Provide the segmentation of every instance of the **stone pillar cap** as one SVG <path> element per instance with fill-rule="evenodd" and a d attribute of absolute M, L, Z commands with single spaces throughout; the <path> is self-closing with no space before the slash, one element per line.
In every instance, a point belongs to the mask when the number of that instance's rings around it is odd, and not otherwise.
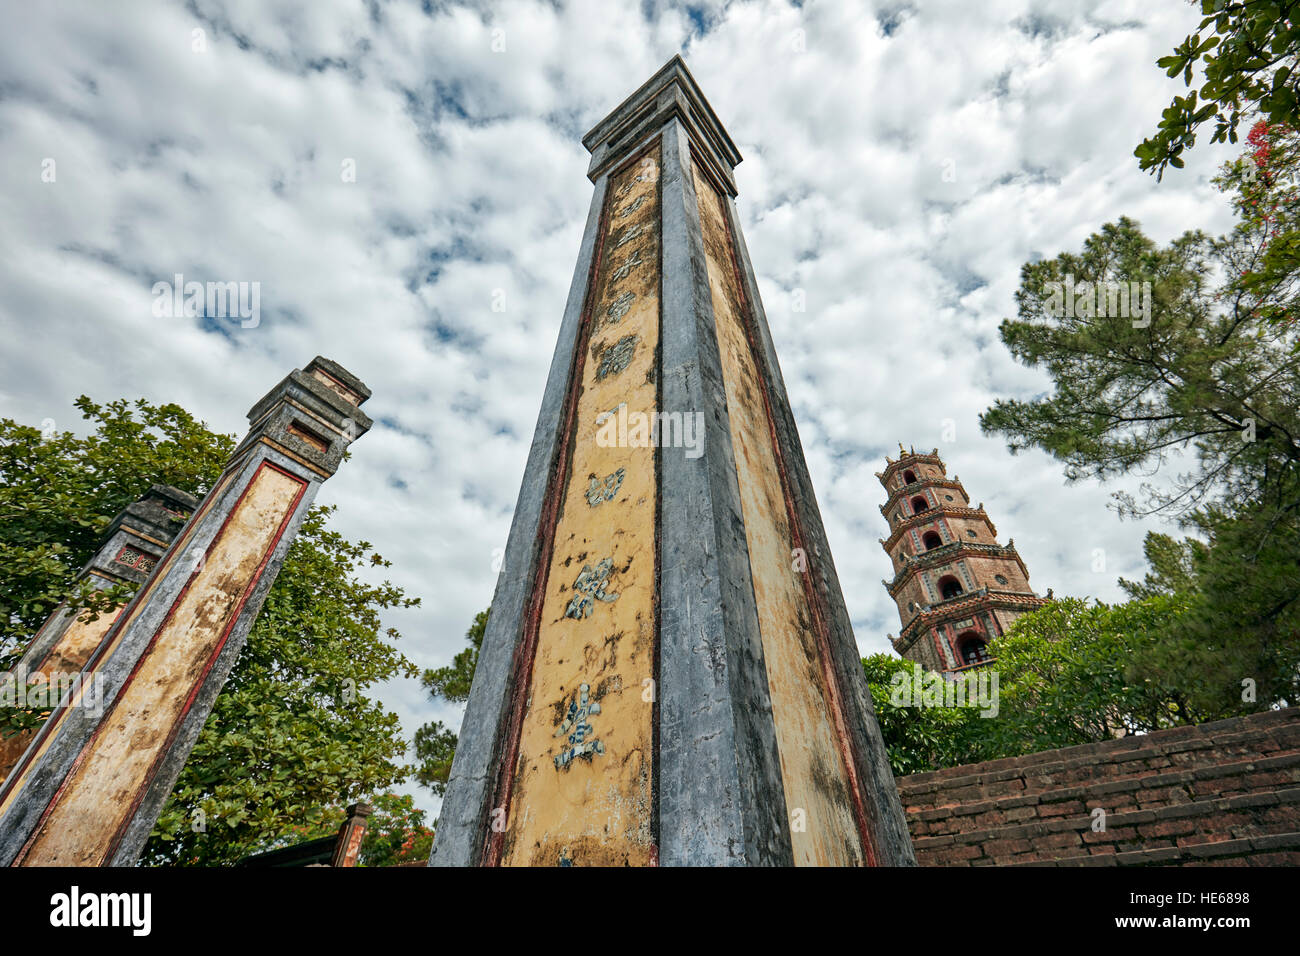
<path fill-rule="evenodd" d="M 200 502 L 199 498 L 176 487 L 161 483 L 153 483 L 141 500 L 155 499 L 178 506 L 182 509 L 191 512 L 197 508 Z"/>
<path fill-rule="evenodd" d="M 360 399 L 354 403 L 359 406 L 372 396 L 371 390 L 358 378 L 336 362 L 319 355 L 312 359 L 303 370 L 305 374 L 311 375 L 318 370 L 322 372 L 328 377 L 332 378 L 357 395 Z"/>
<path fill-rule="evenodd" d="M 100 547 L 109 542 L 122 526 L 156 538 L 170 540 L 180 529 L 199 504 L 199 499 L 181 490 L 165 484 L 154 483 L 142 497 L 130 504 L 114 517 L 101 536 Z"/>
<path fill-rule="evenodd" d="M 354 438 L 368 430 L 374 422 L 358 407 L 372 394 L 361 380 L 330 360 L 317 356 L 302 370 L 295 369 L 263 397 L 248 413 L 249 422 L 258 422 L 278 403 L 288 395 L 303 403 L 309 410 L 336 425 L 350 420 L 353 424 Z"/>
<path fill-rule="evenodd" d="M 651 134 L 675 117 L 681 122 L 690 138 L 693 156 L 715 172 L 725 183 L 731 194 L 736 195 L 732 169 L 742 161 L 741 155 L 702 92 L 680 55 L 674 55 L 663 67 L 588 132 L 582 142 L 592 155 L 588 176 L 593 182 L 608 169 L 630 155 Z"/>

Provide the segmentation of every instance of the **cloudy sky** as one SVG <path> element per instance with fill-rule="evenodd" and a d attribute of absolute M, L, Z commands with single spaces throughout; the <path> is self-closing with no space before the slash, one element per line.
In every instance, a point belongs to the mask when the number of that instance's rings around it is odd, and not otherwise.
<path fill-rule="evenodd" d="M 1064 484 L 1061 467 L 1041 453 L 1010 458 L 1001 442 L 980 436 L 976 416 L 998 396 L 1033 397 L 1047 380 L 1014 364 L 997 337 L 1025 261 L 1075 249 L 1103 223 L 1128 214 L 1162 243 L 1188 228 L 1223 231 L 1230 211 L 1208 179 L 1230 152 L 1202 142 L 1162 184 L 1138 170 L 1132 151 L 1180 85 L 1153 65 L 1198 22 L 1196 9 L 1175 0 L 889 2 L 555 3 L 192 1 L 11 5 L 0 49 L 0 416 L 81 430 L 72 402 L 78 394 L 178 402 L 219 430 L 243 434 L 247 408 L 287 372 L 320 353 L 343 364 L 374 388 L 366 409 L 377 422 L 319 499 L 340 505 L 338 528 L 393 560 L 392 579 L 424 599 L 424 609 L 393 615 L 405 652 L 423 667 L 447 663 L 495 587 L 494 550 L 503 548 L 591 194 L 581 136 L 671 56 L 680 51 L 745 158 L 737 170 L 738 206 L 861 650 L 882 651 L 899 618 L 885 591 L 878 471 L 899 442 L 940 452 L 1026 560 L 1035 589 L 1115 599 L 1115 577 L 1141 574 L 1143 525 L 1119 520 L 1106 508 L 1112 488 Z M 260 324 L 154 316 L 151 287 L 179 272 L 188 279 L 260 282 Z M 409 733 L 432 716 L 457 725 L 458 710 L 431 706 L 413 680 L 384 691 Z"/>

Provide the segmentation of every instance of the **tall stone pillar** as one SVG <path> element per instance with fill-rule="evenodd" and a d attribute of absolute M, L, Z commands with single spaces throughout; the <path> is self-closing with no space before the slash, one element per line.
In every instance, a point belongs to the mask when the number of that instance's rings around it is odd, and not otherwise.
<path fill-rule="evenodd" d="M 154 484 L 147 493 L 116 516 L 107 529 L 97 550 L 75 579 L 103 591 L 115 585 L 142 585 L 198 503 L 192 495 L 166 485 Z M 20 661 L 6 677 L 25 687 L 50 689 L 65 684 L 70 676 L 79 674 L 121 612 L 121 608 L 100 614 L 92 620 L 80 610 L 62 605 L 53 612 L 28 645 Z M 0 740 L 0 782 L 5 779 L 36 733 L 36 728 Z"/>
<path fill-rule="evenodd" d="M 226 679 L 319 486 L 335 472 L 348 445 L 372 424 L 359 407 L 371 394 L 361 382 L 334 362 L 318 357 L 303 370 L 295 370 L 249 411 L 250 430 L 224 471 L 142 587 L 109 630 L 87 667 L 97 670 L 101 695 L 91 700 L 82 692 L 68 694 L 48 719 L 22 761 L 0 789 L 0 863 L 7 865 L 130 865 L 136 861 Z"/>
<path fill-rule="evenodd" d="M 585 137 L 595 192 L 433 846 L 433 865 L 666 865 L 911 864 L 912 850 L 733 204 L 738 152 L 680 58 L 675 57 Z"/>

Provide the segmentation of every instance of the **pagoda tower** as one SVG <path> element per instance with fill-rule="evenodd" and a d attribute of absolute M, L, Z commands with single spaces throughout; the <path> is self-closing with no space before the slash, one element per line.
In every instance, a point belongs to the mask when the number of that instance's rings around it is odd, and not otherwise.
<path fill-rule="evenodd" d="M 934 671 L 951 675 L 989 663 L 988 645 L 1020 615 L 1044 605 L 1050 598 L 1039 597 L 1029 586 L 1028 572 L 1011 539 L 1004 546 L 997 542 L 997 531 L 981 503 L 974 509 L 958 476 L 948 477 L 937 448 L 928 454 L 902 450 L 897 462 L 886 457 L 887 469 L 877 475 L 888 495 L 881 511 L 888 523 L 891 535 L 880 542 L 895 568 L 892 580 L 882 581 L 899 610 L 902 627 L 898 637 L 889 636 L 898 654 Z"/>

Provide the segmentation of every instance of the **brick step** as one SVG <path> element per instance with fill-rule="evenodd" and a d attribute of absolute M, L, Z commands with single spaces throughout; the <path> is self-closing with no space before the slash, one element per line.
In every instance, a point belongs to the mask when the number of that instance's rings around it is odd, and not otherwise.
<path fill-rule="evenodd" d="M 1101 855 L 1079 855 L 1052 860 L 1019 862 L 1008 864 L 1015 866 L 1165 866 L 1173 865 L 1262 866 L 1294 866 L 1300 863 L 1300 830 L 1245 838 L 1189 843 L 1179 846 L 1144 849 Z"/>
<path fill-rule="evenodd" d="M 1154 771 L 1105 781 L 1033 792 L 1022 790 L 1003 796 L 978 800 L 972 798 L 930 808 L 908 807 L 909 827 L 917 838 L 995 829 L 1010 823 L 1084 815 L 1099 805 L 1110 814 L 1182 805 L 1200 800 L 1271 792 L 1300 785 L 1300 750 L 1232 763 L 1165 772 Z"/>
<path fill-rule="evenodd" d="M 1263 750 L 1257 737 L 1249 752 L 1233 754 L 1219 749 L 1213 741 L 1188 740 L 1161 746 L 1153 750 L 1135 750 L 1120 754 L 1108 754 L 1100 763 L 1096 757 L 1049 762 L 1039 765 L 998 768 L 997 763 L 981 765 L 981 772 L 915 783 L 911 777 L 899 780 L 899 790 L 905 806 L 925 807 L 978 799 L 1047 791 L 1077 784 L 1095 784 L 1100 781 L 1121 780 L 1162 772 L 1194 771 L 1222 765 L 1225 757 L 1237 757 L 1236 764 L 1300 754 L 1300 743 L 1284 748 Z"/>
<path fill-rule="evenodd" d="M 1244 718 L 1170 729 L 1149 734 L 1072 747 L 1032 755 L 922 773 L 899 778 L 898 785 L 905 806 L 923 809 L 940 801 L 952 803 L 1055 788 L 1105 779 L 1121 779 L 1160 770 L 1195 770 L 1237 755 L 1243 761 L 1300 752 L 1300 709 L 1292 708 Z"/>
<path fill-rule="evenodd" d="M 974 865 L 1042 863 L 1045 856 L 1061 859 L 1122 855 L 1162 850 L 1179 851 L 1189 845 L 1200 845 L 1208 835 L 1233 844 L 1295 832 L 1300 824 L 1300 785 L 1282 790 L 1203 799 L 1163 807 L 1106 814 L 1105 831 L 1093 832 L 1091 813 L 981 828 L 955 834 L 915 837 L 913 841 L 919 861 L 936 865 Z"/>

